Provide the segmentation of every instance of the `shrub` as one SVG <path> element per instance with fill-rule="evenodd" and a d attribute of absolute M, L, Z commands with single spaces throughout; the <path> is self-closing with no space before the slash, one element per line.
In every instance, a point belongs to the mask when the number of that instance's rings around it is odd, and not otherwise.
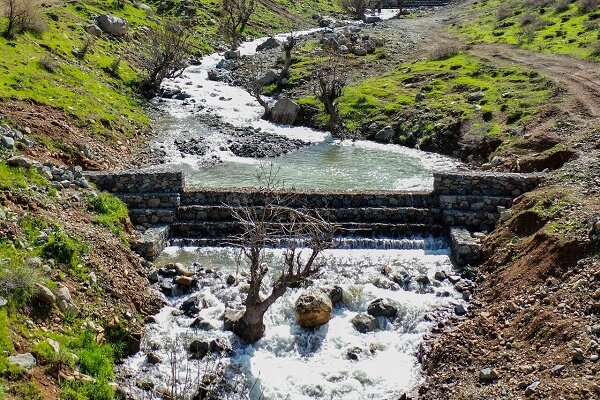
<path fill-rule="evenodd" d="M 555 10 L 557 13 L 561 13 L 567 11 L 569 8 L 572 1 L 570 0 L 558 0 L 555 4 L 554 6 Z"/>
<path fill-rule="evenodd" d="M 40 280 L 39 272 L 35 269 L 29 266 L 19 262 L 15 262 L 0 267 L 0 295 L 6 298 L 12 306 L 19 307 L 26 303 L 36 292 L 36 285 Z"/>
<path fill-rule="evenodd" d="M 596 42 L 592 42 L 589 46 L 590 55 L 596 57 L 600 56 L 600 41 L 594 41 Z"/>
<path fill-rule="evenodd" d="M 588 13 L 594 11 L 598 8 L 600 4 L 600 0 L 580 0 L 579 2 L 578 9 L 579 7 L 579 12 L 583 14 Z"/>
<path fill-rule="evenodd" d="M 91 211 L 100 214 L 94 217 L 93 222 L 97 224 L 110 228 L 116 233 L 123 231 L 123 225 L 128 216 L 128 210 L 124 203 L 117 197 L 108 193 L 101 193 L 96 196 L 89 196 L 87 201 L 88 203 L 88 207 Z"/>
<path fill-rule="evenodd" d="M 46 55 L 39 59 L 40 66 L 45 70 L 51 73 L 55 73 L 59 66 L 59 64 L 53 57 L 49 55 Z"/>
<path fill-rule="evenodd" d="M 431 60 L 443 60 L 448 59 L 458 54 L 461 50 L 459 45 L 455 43 L 442 43 L 433 50 L 431 54 Z"/>
<path fill-rule="evenodd" d="M 39 0 L 1 0 L 0 4 L 3 9 L 3 16 L 7 18 L 7 25 L 4 32 L 5 36 L 10 38 L 16 34 L 28 31 L 36 33 L 41 33 L 47 30 L 47 25 L 41 12 L 41 5 Z"/>
<path fill-rule="evenodd" d="M 114 378 L 113 368 L 114 360 L 112 347 L 108 344 L 102 344 L 97 343 L 93 331 L 86 330 L 76 339 L 69 346 L 74 349 L 79 358 L 78 362 L 83 372 L 101 380 L 110 380 Z"/>
<path fill-rule="evenodd" d="M 43 253 L 47 258 L 51 258 L 60 263 L 73 267 L 77 267 L 81 259 L 81 255 L 89 250 L 84 243 L 79 243 L 61 230 L 54 231 L 56 232 L 51 233 L 46 243 L 43 248 Z"/>
<path fill-rule="evenodd" d="M 498 21 L 502 21 L 512 16 L 513 14 L 513 6 L 514 5 L 505 3 L 499 6 L 497 13 L 497 19 Z"/>
<path fill-rule="evenodd" d="M 61 400 L 112 400 L 115 395 L 114 391 L 106 381 L 87 382 L 83 381 L 74 381 L 66 383 L 60 396 Z"/>

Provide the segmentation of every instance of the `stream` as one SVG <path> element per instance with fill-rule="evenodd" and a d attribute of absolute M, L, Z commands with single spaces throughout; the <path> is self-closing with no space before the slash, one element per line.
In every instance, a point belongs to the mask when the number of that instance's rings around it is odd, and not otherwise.
<path fill-rule="evenodd" d="M 172 284 L 172 277 L 161 277 L 156 286 L 168 289 L 167 304 L 145 329 L 141 352 L 125 360 L 118 374 L 128 392 L 135 399 L 166 398 L 189 399 L 204 398 L 197 393 L 198 386 L 210 376 L 221 376 L 215 389 L 217 399 L 286 400 L 395 399 L 414 388 L 420 381 L 420 368 L 416 354 L 424 336 L 434 325 L 428 315 L 450 309 L 464 300 L 448 280 L 438 281 L 433 277 L 438 270 L 454 276 L 447 241 L 437 238 L 415 238 L 364 240 L 355 237 L 320 255 L 324 264 L 323 274 L 311 282 L 318 288 L 341 287 L 343 298 L 334 308 L 330 322 L 311 331 L 302 328 L 296 323 L 294 305 L 303 288 L 289 289 L 265 314 L 266 335 L 254 345 L 245 345 L 233 334 L 223 330 L 223 316 L 226 306 L 242 304 L 247 278 L 247 266 L 237 250 L 231 247 L 168 247 L 154 263 L 158 268 L 176 264 L 194 274 L 198 282 L 197 288 L 187 292 Z M 155 124 L 159 133 L 152 146 L 166 152 L 168 160 L 160 169 L 185 171 L 188 186 L 229 187 L 255 186 L 257 166 L 266 161 L 236 156 L 222 145 L 230 139 L 227 134 L 202 121 L 208 116 L 237 127 L 247 127 L 312 143 L 307 147 L 267 160 L 279 168 L 278 178 L 297 188 L 340 190 L 431 190 L 434 171 L 448 171 L 459 166 L 453 159 L 400 146 L 363 141 L 343 141 L 309 128 L 277 125 L 261 119 L 262 109 L 243 89 L 207 79 L 207 75 L 223 58 L 219 53 L 203 57 L 200 65 L 187 68 L 182 76 L 166 83 L 165 87 L 184 91 L 189 97 L 186 101 L 161 99 L 157 104 L 166 112 Z M 395 318 L 377 317 L 378 328 L 360 333 L 350 321 L 359 313 L 364 313 L 369 303 L 381 298 L 390 300 L 399 310 Z M 229 351 L 195 360 L 189 350 L 194 340 L 216 340 L 228 342 Z M 196 156 L 180 154 L 175 141 L 201 137 L 208 148 L 206 154 Z M 273 279 L 282 263 L 283 249 L 265 249 L 265 256 L 270 269 L 264 287 Z M 243 55 L 251 55 L 265 38 L 243 44 L 240 49 Z M 189 303 L 200 304 L 192 313 L 188 312 Z"/>

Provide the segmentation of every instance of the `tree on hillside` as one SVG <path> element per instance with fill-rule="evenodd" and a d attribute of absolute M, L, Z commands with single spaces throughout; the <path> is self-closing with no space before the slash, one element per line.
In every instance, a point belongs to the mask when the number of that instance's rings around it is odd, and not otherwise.
<path fill-rule="evenodd" d="M 244 90 L 249 94 L 263 107 L 264 111 L 262 118 L 267 120 L 271 118 L 271 113 L 272 109 L 267 100 L 263 98 L 263 92 L 268 84 L 272 83 L 270 77 L 272 77 L 274 81 L 278 77 L 264 66 L 267 64 L 260 60 L 254 59 L 248 63 L 248 76 L 245 82 L 241 83 Z"/>
<path fill-rule="evenodd" d="M 0 8 L 3 16 L 7 18 L 7 25 L 3 33 L 5 37 L 12 38 L 16 34 L 27 31 L 38 32 L 42 32 L 46 30 L 47 26 L 40 11 L 41 5 L 39 0 L 0 0 Z"/>
<path fill-rule="evenodd" d="M 139 86 L 140 93 L 149 98 L 155 95 L 159 89 L 164 79 L 171 79 L 180 75 L 187 64 L 187 60 L 191 51 L 190 40 L 192 36 L 194 24 L 188 20 L 171 20 L 156 28 L 149 29 L 146 35 L 143 48 L 139 57 L 139 63 L 142 79 Z"/>
<path fill-rule="evenodd" d="M 341 4 L 342 8 L 354 18 L 360 20 L 364 18 L 367 9 L 372 8 L 377 1 L 371 0 L 341 0 L 340 4 Z"/>
<path fill-rule="evenodd" d="M 328 57 L 326 65 L 316 71 L 314 75 L 316 83 L 314 93 L 317 98 L 323 105 L 327 114 L 329 115 L 330 122 L 329 122 L 331 133 L 338 136 L 345 138 L 346 132 L 344 125 L 340 117 L 337 105 L 337 99 L 342 96 L 346 82 L 345 77 L 341 70 L 343 62 L 342 58 L 337 55 L 332 55 Z"/>
<path fill-rule="evenodd" d="M 292 62 L 292 52 L 298 42 L 297 38 L 292 31 L 286 39 L 282 46 L 284 51 L 285 57 L 284 67 L 282 69 L 280 73 L 280 82 L 284 79 L 289 79 L 290 75 L 290 70 Z"/>
<path fill-rule="evenodd" d="M 242 226 L 242 233 L 236 238 L 236 242 L 249 266 L 250 281 L 244 310 L 240 317 L 235 319 L 231 328 L 244 342 L 253 343 L 259 340 L 264 334 L 265 326 L 263 321 L 264 315 L 270 306 L 286 292 L 289 287 L 301 285 L 309 278 L 316 275 L 320 270 L 323 264 L 317 259 L 321 252 L 332 246 L 334 227 L 319 216 L 312 216 L 288 206 L 289 199 L 282 196 L 275 188 L 279 185 L 272 164 L 268 169 L 262 166 L 258 177 L 261 184 L 260 195 L 264 202 L 260 207 L 252 206 L 230 207 L 231 213 Z M 282 265 L 267 265 L 265 255 L 265 248 L 272 244 L 275 239 L 283 239 L 285 243 Z M 268 292 L 263 296 L 264 287 L 263 282 L 269 270 L 277 271 Z M 297 248 L 297 239 L 304 239 L 305 249 Z"/>
<path fill-rule="evenodd" d="M 222 0 L 221 6 L 223 13 L 219 27 L 219 32 L 229 39 L 233 49 L 237 48 L 237 47 L 251 16 L 255 12 L 257 4 L 255 0 Z"/>

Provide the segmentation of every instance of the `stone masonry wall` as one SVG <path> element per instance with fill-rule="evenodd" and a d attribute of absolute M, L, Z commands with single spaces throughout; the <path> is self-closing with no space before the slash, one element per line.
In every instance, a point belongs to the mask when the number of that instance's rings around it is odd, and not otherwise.
<path fill-rule="evenodd" d="M 300 191 L 287 191 L 281 194 L 290 198 L 288 206 L 320 210 L 329 214 L 333 220 L 355 222 L 379 222 L 391 235 L 403 232 L 400 224 L 405 222 L 425 224 L 433 231 L 442 227 L 463 227 L 461 231 L 452 231 L 452 247 L 461 250 L 461 256 L 471 261 L 478 254 L 468 255 L 462 254 L 469 248 L 478 253 L 471 242 L 461 246 L 461 237 L 467 238 L 465 231 L 484 231 L 493 229 L 499 217 L 499 209 L 510 208 L 515 197 L 538 186 L 543 178 L 541 174 L 486 173 L 481 172 L 434 173 L 434 190 L 429 192 L 397 192 L 375 191 L 352 192 Z M 222 215 L 229 214 L 223 205 L 264 205 L 264 195 L 255 189 L 217 188 L 186 188 L 183 172 L 139 171 L 122 171 L 118 172 L 86 172 L 85 176 L 99 188 L 118 195 L 128 206 L 132 223 L 147 228 L 162 226 L 149 241 L 149 252 L 140 245 L 140 251 L 154 257 L 167 242 L 166 235 L 178 235 L 183 237 L 189 229 L 201 229 L 212 235 L 219 235 L 201 224 L 215 220 L 211 226 L 218 226 Z M 181 221 L 200 223 L 196 227 L 176 226 Z M 169 230 L 171 223 L 176 229 Z M 378 232 L 384 236 L 387 232 Z"/>

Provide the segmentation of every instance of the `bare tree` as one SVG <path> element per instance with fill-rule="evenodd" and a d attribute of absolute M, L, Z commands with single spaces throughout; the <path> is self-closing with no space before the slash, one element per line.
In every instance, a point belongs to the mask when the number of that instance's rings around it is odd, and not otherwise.
<path fill-rule="evenodd" d="M 284 66 L 280 73 L 280 81 L 283 81 L 283 79 L 289 79 L 290 75 L 290 71 L 292 60 L 292 52 L 295 47 L 298 43 L 298 40 L 293 31 L 291 31 L 289 35 L 286 39 L 282 46 L 285 54 L 285 59 Z"/>
<path fill-rule="evenodd" d="M 341 5 L 344 10 L 350 14 L 353 18 L 361 20 L 364 18 L 366 12 L 369 8 L 373 7 L 374 1 L 372 0 L 341 0 Z"/>
<path fill-rule="evenodd" d="M 48 28 L 40 11 L 41 5 L 39 0 L 0 0 L 0 8 L 3 12 L 3 16 L 8 19 L 7 25 L 4 31 L 4 36 L 11 39 L 16 34 L 26 31 L 41 32 L 45 31 Z"/>
<path fill-rule="evenodd" d="M 267 120 L 270 119 L 272 110 L 267 100 L 263 98 L 263 93 L 265 88 L 270 82 L 268 71 L 264 66 L 265 64 L 261 60 L 253 59 L 248 64 L 249 72 L 248 76 L 242 86 L 247 93 L 248 93 L 263 107 L 264 111 L 262 118 Z"/>
<path fill-rule="evenodd" d="M 276 172 L 272 165 L 267 169 L 262 166 L 258 177 L 261 182 L 260 195 L 265 201 L 261 207 L 246 206 L 240 207 L 230 207 L 232 214 L 243 227 L 243 231 L 236 239 L 236 244 L 241 247 L 242 254 L 249 264 L 250 274 L 249 290 L 245 302 L 245 309 L 241 317 L 233 323 L 232 331 L 247 343 L 254 343 L 263 336 L 265 328 L 263 318 L 269 307 L 286 292 L 289 287 L 300 285 L 320 271 L 323 264 L 317 260 L 320 253 L 332 246 L 334 227 L 318 215 L 309 215 L 286 205 L 289 199 L 282 196 L 276 189 L 277 183 Z M 265 262 L 264 249 L 280 237 L 285 244 L 283 264 L 278 268 Z M 267 295 L 262 297 L 263 281 L 270 269 L 277 270 L 278 275 L 274 280 Z M 298 248 L 298 239 L 303 239 L 305 248 Z"/>
<path fill-rule="evenodd" d="M 257 4 L 256 0 L 222 0 L 222 10 L 224 14 L 219 27 L 219 31 L 229 39 L 233 49 L 237 48 L 240 40 L 248 23 L 250 18 L 256 9 Z"/>
<path fill-rule="evenodd" d="M 315 73 L 316 86 L 314 90 L 315 95 L 322 103 L 330 119 L 330 129 L 333 134 L 343 137 L 346 132 L 337 107 L 337 99 L 342 96 L 345 85 L 345 78 L 340 70 L 343 62 L 340 56 L 334 55 L 330 55 L 324 67 L 318 69 Z"/>
<path fill-rule="evenodd" d="M 141 70 L 142 79 L 138 89 L 145 97 L 151 97 L 155 95 L 164 79 L 169 79 L 180 76 L 187 64 L 187 59 L 191 51 L 190 40 L 192 36 L 194 23 L 190 20 L 171 20 L 158 27 L 148 30 L 139 63 Z"/>

